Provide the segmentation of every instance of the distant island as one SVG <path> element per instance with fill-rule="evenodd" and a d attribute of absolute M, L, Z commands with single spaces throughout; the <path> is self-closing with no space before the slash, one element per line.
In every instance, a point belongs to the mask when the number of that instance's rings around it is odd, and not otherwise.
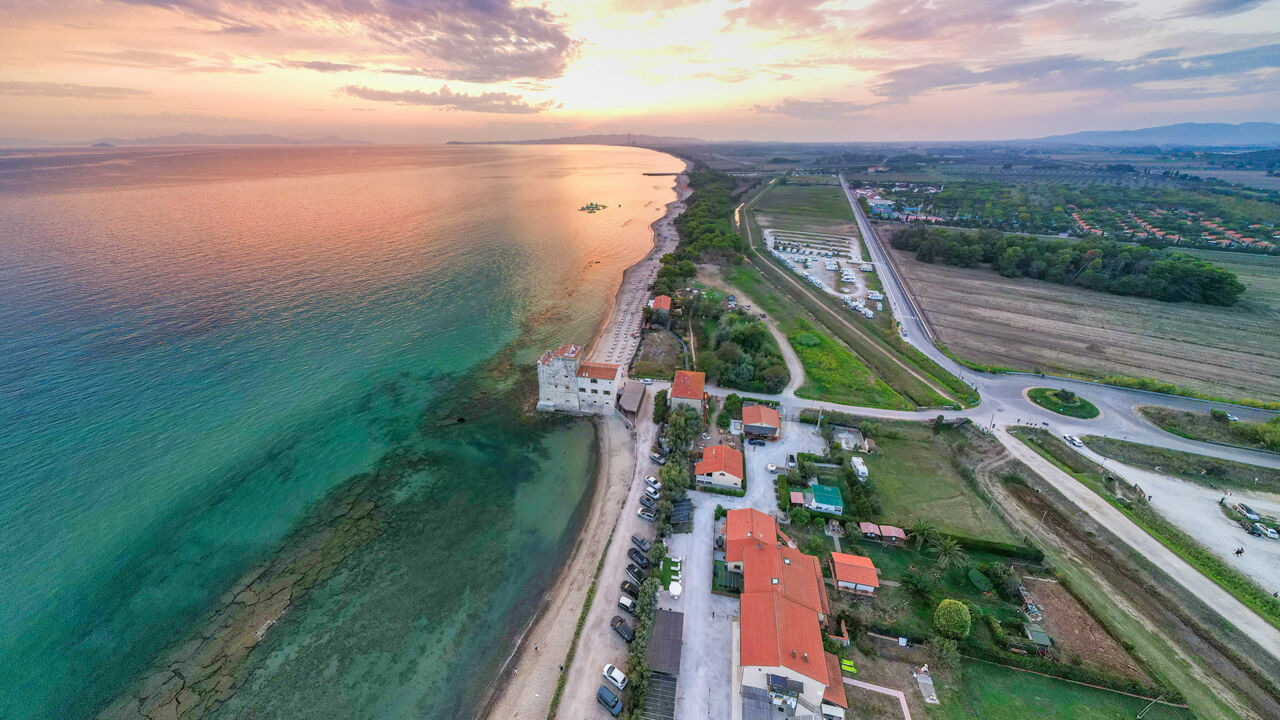
<path fill-rule="evenodd" d="M 702 145 L 708 142 L 697 138 L 623 134 L 595 134 L 545 139 L 521 140 L 475 141 L 448 141 L 448 145 L 472 145 L 505 144 L 528 145 L 551 144 L 633 145 L 638 146 Z"/>

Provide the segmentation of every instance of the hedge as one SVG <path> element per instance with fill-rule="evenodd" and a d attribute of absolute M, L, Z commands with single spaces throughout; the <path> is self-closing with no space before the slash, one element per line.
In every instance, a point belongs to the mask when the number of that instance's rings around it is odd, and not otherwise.
<path fill-rule="evenodd" d="M 707 485 L 699 485 L 694 488 L 705 493 L 736 497 L 744 497 L 746 493 L 745 489 L 740 490 L 723 488 Z"/>
<path fill-rule="evenodd" d="M 1090 668 L 1052 661 L 1033 655 L 1026 656 L 1004 652 L 981 646 L 964 645 L 963 653 L 966 657 L 1020 668 L 1059 678 L 1098 686 L 1113 690 L 1140 695 L 1150 698 L 1163 697 L 1166 702 L 1183 704 L 1184 699 L 1176 689 L 1149 686 L 1132 679 L 1117 676 Z"/>
<path fill-rule="evenodd" d="M 948 537 L 956 541 L 961 546 L 967 549 L 985 552 L 993 554 L 1030 560 L 1034 562 L 1042 562 L 1045 554 L 1036 548 L 1019 545 L 944 533 L 938 534 L 943 537 Z"/>

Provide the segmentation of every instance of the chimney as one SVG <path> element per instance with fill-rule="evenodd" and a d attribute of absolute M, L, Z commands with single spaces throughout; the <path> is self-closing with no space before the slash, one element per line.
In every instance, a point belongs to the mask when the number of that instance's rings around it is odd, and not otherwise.
<path fill-rule="evenodd" d="M 793 649 L 791 653 L 791 654 L 793 658 L 796 657 L 796 650 Z"/>
<path fill-rule="evenodd" d="M 803 659 L 806 663 L 808 660 L 808 656 L 807 652 L 803 654 Z"/>

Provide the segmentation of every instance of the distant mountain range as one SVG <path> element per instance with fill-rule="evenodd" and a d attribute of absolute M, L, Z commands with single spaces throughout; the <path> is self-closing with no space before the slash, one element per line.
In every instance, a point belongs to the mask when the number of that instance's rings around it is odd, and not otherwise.
<path fill-rule="evenodd" d="M 180 133 L 172 135 L 138 138 L 105 138 L 81 142 L 58 142 L 29 138 L 0 137 L 0 147 L 16 148 L 93 146 L 98 147 L 125 146 L 213 145 L 358 145 L 373 144 L 366 141 L 351 140 L 331 135 L 313 139 L 301 139 L 268 134 L 216 135 L 193 133 Z"/>
<path fill-rule="evenodd" d="M 1184 123 L 1131 130 L 1109 131 L 1089 131 L 1039 138 L 1027 142 L 1061 144 L 1105 146 L 1124 146 L 1147 145 L 1172 146 L 1234 146 L 1239 147 L 1258 146 L 1280 146 L 1280 123 L 1262 122 L 1250 122 L 1238 124 L 1216 123 Z"/>
<path fill-rule="evenodd" d="M 595 134 L 555 138 L 514 141 L 449 141 L 449 145 L 494 144 L 518 144 L 522 145 L 545 144 L 579 144 L 612 145 L 661 146 L 706 144 L 708 142 L 697 138 L 623 134 Z"/>

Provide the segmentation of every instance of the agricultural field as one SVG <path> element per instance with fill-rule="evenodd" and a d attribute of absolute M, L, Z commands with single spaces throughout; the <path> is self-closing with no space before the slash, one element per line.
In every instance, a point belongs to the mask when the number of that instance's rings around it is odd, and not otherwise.
<path fill-rule="evenodd" d="M 1042 610 L 1044 617 L 1042 625 L 1054 641 L 1054 648 L 1069 660 L 1076 657 L 1084 664 L 1144 683 L 1151 683 L 1151 677 L 1125 649 L 1058 579 L 1030 576 L 1021 578 L 1035 602 Z"/>
<path fill-rule="evenodd" d="M 1280 315 L 1280 273 L 1280 256 L 1188 248 L 1179 250 L 1214 263 L 1234 273 L 1249 288 L 1239 302 L 1241 306 L 1253 304 L 1260 308 L 1269 308 L 1275 315 Z"/>
<path fill-rule="evenodd" d="M 1155 300 L 1118 296 L 1036 280 L 1004 278 L 985 269 L 956 267 L 919 262 L 912 253 L 889 249 L 941 344 L 966 361 L 986 366 L 1060 374 L 1117 375 L 1151 377 L 1220 397 L 1280 401 L 1280 344 L 1273 339 L 1280 320 L 1280 304 L 1274 299 L 1280 290 L 1280 259 L 1238 255 L 1243 261 L 1262 260 L 1277 262 L 1275 275 L 1244 279 L 1249 288 L 1234 307 L 1163 303 Z"/>
<path fill-rule="evenodd" d="M 1148 703 L 1144 700 L 980 662 L 973 661 L 965 663 L 958 690 L 942 688 L 939 694 L 941 705 L 927 707 L 930 720 L 1025 720 L 1032 717 L 1042 720 L 1123 720 L 1135 717 Z M 1156 704 L 1143 717 L 1149 720 L 1193 720 L 1194 714 L 1188 710 Z"/>
<path fill-rule="evenodd" d="M 804 216 L 837 223 L 853 224 L 854 218 L 843 191 L 839 185 L 806 185 L 779 182 L 759 202 L 754 209 L 759 213 L 770 215 L 785 215 Z"/>
<path fill-rule="evenodd" d="M 962 431 L 947 428 L 935 435 L 929 425 L 917 423 L 885 423 L 875 437 L 877 452 L 866 457 L 867 467 L 882 499 L 881 519 L 888 523 L 906 526 L 914 516 L 932 519 L 941 531 L 962 536 L 1012 543 L 1019 541 L 975 490 L 968 485 L 953 462 L 958 447 L 969 441 Z"/>

